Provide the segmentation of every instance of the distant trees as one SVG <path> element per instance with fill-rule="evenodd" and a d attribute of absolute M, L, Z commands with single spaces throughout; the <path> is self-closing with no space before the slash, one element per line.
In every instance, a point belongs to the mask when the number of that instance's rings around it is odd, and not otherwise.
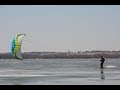
<path fill-rule="evenodd" d="M 106 58 L 120 58 L 120 51 L 86 51 L 84 52 L 74 52 L 76 53 L 72 52 L 26 52 L 22 53 L 23 58 L 26 59 L 35 59 L 42 58 L 49 59 L 49 58 L 53 59 L 56 58 L 54 59 L 59 58 L 64 59 L 65 58 L 69 58 L 67 59 L 72 58 L 70 59 L 75 58 L 101 58 L 99 57 L 104 56 Z M 0 55 L 0 59 L 14 59 L 14 57 L 10 54 L 12 53 L 1 53 Z"/>

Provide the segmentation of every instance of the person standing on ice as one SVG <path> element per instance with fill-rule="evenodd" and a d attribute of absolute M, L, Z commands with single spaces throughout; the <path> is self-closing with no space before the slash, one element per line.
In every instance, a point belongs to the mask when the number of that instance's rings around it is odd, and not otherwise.
<path fill-rule="evenodd" d="M 102 55 L 100 60 L 101 64 L 100 62 L 100 68 L 103 68 L 103 65 L 105 61 L 105 59 Z"/>

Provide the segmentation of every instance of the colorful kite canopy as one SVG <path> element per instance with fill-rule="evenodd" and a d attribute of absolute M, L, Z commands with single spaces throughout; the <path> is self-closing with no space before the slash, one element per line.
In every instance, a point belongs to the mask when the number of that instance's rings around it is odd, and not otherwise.
<path fill-rule="evenodd" d="M 14 57 L 15 58 L 19 60 L 23 60 L 22 54 L 21 51 L 21 47 L 23 40 L 26 35 L 27 34 L 17 34 L 14 38 L 12 42 L 12 45 L 11 50 L 12 54 Z"/>

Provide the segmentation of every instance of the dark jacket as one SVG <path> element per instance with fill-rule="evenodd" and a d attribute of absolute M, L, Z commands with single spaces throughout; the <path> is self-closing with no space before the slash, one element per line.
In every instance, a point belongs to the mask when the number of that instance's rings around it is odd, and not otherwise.
<path fill-rule="evenodd" d="M 100 62 L 101 60 L 101 64 L 103 64 L 105 60 L 104 58 L 101 58 Z"/>

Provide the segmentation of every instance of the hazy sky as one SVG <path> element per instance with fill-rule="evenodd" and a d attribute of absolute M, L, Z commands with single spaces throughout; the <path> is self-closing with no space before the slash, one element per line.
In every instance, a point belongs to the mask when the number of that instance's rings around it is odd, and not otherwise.
<path fill-rule="evenodd" d="M 120 6 L 116 5 L 86 5 L 47 5 L 25 5 L 27 6 L 19 5 L 10 5 L 6 6 L 1 4 L 0 9 L 0 52 L 10 52 L 11 42 L 14 36 L 18 33 L 26 33 L 27 35 L 24 39 L 22 46 L 22 52 L 35 51 L 69 51 L 67 50 L 74 51 L 95 50 L 120 50 L 120 40 L 119 42 L 120 36 Z"/>

